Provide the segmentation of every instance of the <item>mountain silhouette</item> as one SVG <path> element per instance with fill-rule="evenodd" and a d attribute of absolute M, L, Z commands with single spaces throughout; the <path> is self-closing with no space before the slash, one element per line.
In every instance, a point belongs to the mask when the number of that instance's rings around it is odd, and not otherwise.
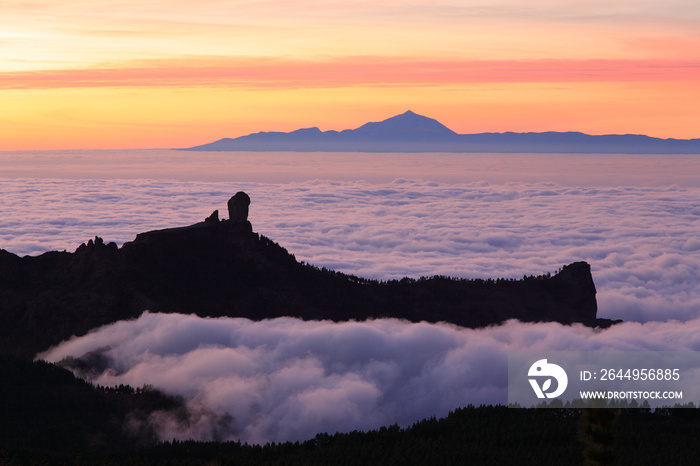
<path fill-rule="evenodd" d="M 191 151 L 250 151 L 347 152 L 408 152 L 413 153 L 430 152 L 541 153 L 602 153 L 657 154 L 700 154 L 700 139 L 662 139 L 641 135 L 590 135 L 578 132 L 500 133 L 458 134 L 436 120 L 409 111 L 382 121 L 367 123 L 355 129 L 322 131 L 317 127 L 301 129 L 290 132 L 260 132 L 236 138 L 226 138 L 210 143 L 185 149 Z"/>
<path fill-rule="evenodd" d="M 416 114 L 410 110 L 400 115 L 395 116 L 381 122 L 373 122 L 367 123 L 354 130 L 346 130 L 338 134 L 341 136 L 347 136 L 348 139 L 364 139 L 382 141 L 386 140 L 393 141 L 411 140 L 420 141 L 427 141 L 451 139 L 456 140 L 457 133 L 456 133 L 440 123 L 436 120 Z"/>
<path fill-rule="evenodd" d="M 0 352 L 28 358 L 74 335 L 81 335 L 99 326 L 139 316 L 143 311 L 193 313 L 203 316 L 245 317 L 256 320 L 286 316 L 315 320 L 343 321 L 387 317 L 433 322 L 444 321 L 467 327 L 481 327 L 513 319 L 524 321 L 553 321 L 567 324 L 578 322 L 591 326 L 610 326 L 611 321 L 597 318 L 596 292 L 589 265 L 583 261 L 567 265 L 556 275 L 525 278 L 521 280 L 472 280 L 437 277 L 378 282 L 302 263 L 280 245 L 253 231 L 248 220 L 218 220 L 218 214 L 191 226 L 141 233 L 120 248 L 97 237 L 82 245 L 74 252 L 48 252 L 41 255 L 21 257 L 0 249 Z"/>

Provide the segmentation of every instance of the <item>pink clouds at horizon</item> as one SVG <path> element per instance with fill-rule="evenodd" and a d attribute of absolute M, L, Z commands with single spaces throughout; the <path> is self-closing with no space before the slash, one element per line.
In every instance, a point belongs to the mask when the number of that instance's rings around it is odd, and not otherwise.
<path fill-rule="evenodd" d="M 580 131 L 595 134 L 629 133 L 668 138 L 697 138 L 700 75 L 696 50 L 700 47 L 698 7 L 682 0 L 617 2 L 541 1 L 507 0 L 496 4 L 480 1 L 345 2 L 309 1 L 305 3 L 208 1 L 194 3 L 164 1 L 95 3 L 43 0 L 35 3 L 5 2 L 0 20 L 0 87 L 3 91 L 3 111 L 0 117 L 0 150 L 153 148 L 197 145 L 208 139 L 238 136 L 257 131 L 287 131 L 310 126 L 342 130 L 411 109 L 439 120 L 459 133 L 518 131 Z"/>
<path fill-rule="evenodd" d="M 449 84 L 455 85 L 471 83 L 562 83 L 585 82 L 658 82 L 693 81 L 700 79 L 700 60 L 622 60 L 581 60 L 569 59 L 462 61 L 368 56 L 313 60 L 298 60 L 257 57 L 218 59 L 162 60 L 132 64 L 111 68 L 85 69 L 59 69 L 28 71 L 0 72 L 0 89 L 40 89 L 126 87 L 146 88 L 151 87 L 230 86 L 256 89 L 277 88 L 304 88 L 362 86 L 433 86 Z"/>

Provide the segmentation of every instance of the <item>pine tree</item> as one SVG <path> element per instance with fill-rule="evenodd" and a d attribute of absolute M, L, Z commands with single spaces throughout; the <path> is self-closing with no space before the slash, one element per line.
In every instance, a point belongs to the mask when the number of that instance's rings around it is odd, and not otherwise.
<path fill-rule="evenodd" d="M 618 410 L 607 408 L 583 408 L 579 422 L 579 438 L 582 442 L 584 446 L 584 464 L 587 466 L 595 466 L 612 465 L 615 461 L 615 440 L 613 426 L 616 419 Z"/>

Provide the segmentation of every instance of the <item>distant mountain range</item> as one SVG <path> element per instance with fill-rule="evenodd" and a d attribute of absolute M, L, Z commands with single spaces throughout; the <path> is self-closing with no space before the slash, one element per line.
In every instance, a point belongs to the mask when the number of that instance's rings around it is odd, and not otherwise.
<path fill-rule="evenodd" d="M 471 153 L 583 153 L 664 154 L 700 154 L 700 139 L 663 139 L 640 135 L 590 135 L 578 132 L 516 133 L 512 132 L 498 133 L 458 134 L 436 120 L 409 111 L 382 121 L 367 123 L 355 129 L 322 131 L 317 127 L 301 129 L 290 132 L 259 132 L 236 138 L 225 138 L 211 143 L 184 149 L 191 151 L 282 151 L 305 152 L 405 152 L 413 153 L 432 152 Z"/>

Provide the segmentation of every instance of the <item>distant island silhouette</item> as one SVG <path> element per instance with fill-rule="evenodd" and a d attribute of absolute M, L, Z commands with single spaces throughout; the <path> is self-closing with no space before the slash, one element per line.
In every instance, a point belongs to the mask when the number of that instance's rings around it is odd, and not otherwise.
<path fill-rule="evenodd" d="M 436 120 L 409 111 L 382 121 L 367 123 L 355 129 L 321 131 L 318 127 L 307 128 L 289 132 L 259 132 L 236 138 L 225 138 L 214 142 L 180 150 L 197 151 L 254 151 L 331 152 L 392 152 L 413 153 L 436 152 L 461 153 L 597 153 L 640 154 L 700 154 L 700 139 L 663 139 L 640 135 L 590 135 L 579 132 L 551 132 L 458 134 Z"/>
<path fill-rule="evenodd" d="M 251 198 L 239 191 L 228 203 L 229 219 L 220 220 L 216 210 L 204 221 L 193 225 L 138 234 L 134 241 L 125 243 L 121 248 L 98 237 L 83 244 L 74 253 L 53 251 L 37 256 L 18 256 L 0 248 L 0 352 L 27 358 L 75 335 L 81 335 L 99 326 L 140 316 L 143 311 L 190 313 L 206 316 L 246 317 L 255 320 L 287 316 L 311 320 L 344 321 L 388 317 L 405 319 L 409 321 L 448 322 L 467 327 L 482 327 L 514 319 L 528 322 L 551 321 L 565 324 L 580 323 L 590 326 L 610 326 L 614 321 L 597 318 L 596 291 L 589 264 L 578 262 L 564 266 L 559 273 L 513 279 L 458 279 L 441 276 L 384 281 L 370 280 L 303 263 L 275 242 L 253 231 L 247 218 Z"/>

